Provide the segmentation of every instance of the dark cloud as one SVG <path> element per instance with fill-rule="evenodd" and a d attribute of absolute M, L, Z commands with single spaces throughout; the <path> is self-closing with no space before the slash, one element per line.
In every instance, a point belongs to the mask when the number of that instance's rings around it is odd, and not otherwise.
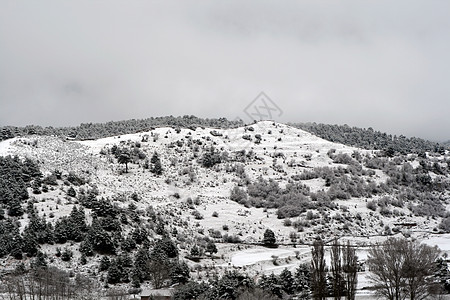
<path fill-rule="evenodd" d="M 205 117 L 247 118 L 243 110 L 263 90 L 284 112 L 279 121 L 311 121 L 369 127 L 396 134 L 414 135 L 435 140 L 449 139 L 450 87 L 447 83 L 450 73 L 450 3 L 446 1 L 285 1 L 282 5 L 275 1 L 183 1 L 177 2 L 157 1 L 43 1 L 35 2 L 3 1 L 0 5 L 0 125 L 73 125 L 83 122 L 95 122 L 152 116 L 192 114 Z"/>

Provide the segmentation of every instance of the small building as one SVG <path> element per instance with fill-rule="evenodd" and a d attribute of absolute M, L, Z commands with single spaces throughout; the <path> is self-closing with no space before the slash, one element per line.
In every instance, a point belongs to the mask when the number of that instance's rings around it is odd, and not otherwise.
<path fill-rule="evenodd" d="M 141 293 L 141 300 L 148 300 L 152 299 L 157 300 L 172 300 L 173 298 L 173 289 L 143 289 Z"/>

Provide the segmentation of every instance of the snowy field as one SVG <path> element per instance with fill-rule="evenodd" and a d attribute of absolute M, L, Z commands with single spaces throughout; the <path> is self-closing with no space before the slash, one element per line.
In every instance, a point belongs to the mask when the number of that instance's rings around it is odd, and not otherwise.
<path fill-rule="evenodd" d="M 311 258 L 311 248 L 307 246 L 302 246 L 297 248 L 287 247 L 273 249 L 261 247 L 256 247 L 235 252 L 230 257 L 229 262 L 232 266 L 240 268 L 243 267 L 251 268 L 259 274 L 269 274 L 273 273 L 278 275 L 286 268 L 293 273 L 300 264 L 310 262 Z M 357 295 L 356 299 L 366 300 L 377 299 L 373 294 L 373 292 L 366 289 L 372 285 L 368 278 L 369 272 L 359 272 L 358 275 Z M 450 234 L 443 234 L 426 238 L 422 242 L 432 246 L 438 246 L 446 254 L 450 249 Z M 357 250 L 357 255 L 360 260 L 366 260 L 368 247 L 362 247 Z M 329 247 L 325 248 L 325 259 L 328 266 L 330 265 L 330 258 Z M 450 299 L 449 295 L 438 299 Z"/>

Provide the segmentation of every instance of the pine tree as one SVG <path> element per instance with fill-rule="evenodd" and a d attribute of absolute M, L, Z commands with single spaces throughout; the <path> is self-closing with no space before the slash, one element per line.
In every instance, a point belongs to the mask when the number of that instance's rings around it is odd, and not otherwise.
<path fill-rule="evenodd" d="M 189 281 L 190 275 L 190 271 L 188 266 L 185 261 L 179 262 L 181 261 L 176 261 L 172 266 L 170 270 L 170 277 L 173 285 L 178 283 L 181 284 L 185 284 Z"/>
<path fill-rule="evenodd" d="M 175 243 L 169 238 L 166 237 L 164 238 L 156 241 L 155 245 L 151 253 L 152 255 L 158 253 L 162 253 L 168 257 L 169 258 L 177 258 L 178 256 L 178 249 Z"/>
<path fill-rule="evenodd" d="M 122 149 L 118 157 L 118 163 L 123 164 L 125 164 L 125 173 L 128 173 L 128 164 L 131 160 L 131 156 L 130 153 L 128 149 Z"/>
<path fill-rule="evenodd" d="M 283 289 L 286 293 L 290 295 L 294 293 L 295 289 L 294 283 L 294 279 L 291 272 L 286 268 L 285 268 L 280 275 L 280 281 Z"/>
<path fill-rule="evenodd" d="M 206 248 L 206 252 L 209 252 L 211 257 L 213 254 L 218 252 L 217 248 L 214 242 L 213 241 L 209 241 L 207 244 Z"/>
<path fill-rule="evenodd" d="M 43 269 L 47 268 L 48 265 L 47 260 L 47 256 L 43 253 L 40 251 L 38 251 L 36 256 L 31 265 L 31 266 L 34 270 Z"/>
<path fill-rule="evenodd" d="M 81 265 L 86 265 L 87 261 L 87 260 L 86 256 L 83 252 L 80 257 L 80 260 L 79 261 Z"/>
<path fill-rule="evenodd" d="M 39 246 L 36 238 L 34 234 L 29 231 L 25 232 L 24 231 L 23 238 L 22 251 L 26 253 L 28 257 L 30 257 L 35 256 L 38 252 L 38 248 Z"/>
<path fill-rule="evenodd" d="M 16 199 L 13 200 L 8 203 L 8 215 L 14 217 L 22 216 L 24 212 L 21 205 L 20 201 Z"/>
<path fill-rule="evenodd" d="M 193 257 L 197 257 L 200 256 L 200 250 L 198 246 L 197 245 L 193 245 L 190 251 L 190 255 Z"/>
<path fill-rule="evenodd" d="M 101 260 L 100 261 L 99 267 L 99 271 L 105 271 L 109 269 L 111 263 L 108 257 L 106 256 L 102 256 Z"/>
<path fill-rule="evenodd" d="M 264 275 L 261 278 L 259 283 L 259 287 L 273 295 L 282 298 L 283 292 L 282 286 L 279 279 L 272 273 L 272 274 L 268 276 Z"/>
<path fill-rule="evenodd" d="M 111 284 L 115 284 L 121 282 L 122 273 L 121 270 L 120 270 L 116 260 L 112 260 L 108 269 L 107 276 L 107 282 Z"/>
<path fill-rule="evenodd" d="M 162 165 L 158 154 L 157 152 L 154 152 L 153 156 L 151 158 L 151 162 L 152 166 L 150 171 L 155 174 L 157 175 L 161 175 L 163 171 Z"/>
<path fill-rule="evenodd" d="M 98 219 L 94 218 L 91 226 L 88 231 L 87 238 L 92 242 L 92 246 L 94 250 L 100 253 L 107 254 L 115 254 L 116 248 L 115 243 L 110 234 L 109 234 L 102 228 L 100 223 Z"/>
<path fill-rule="evenodd" d="M 275 235 L 273 231 L 269 229 L 266 229 L 263 236 L 263 242 L 264 246 L 272 247 L 275 246 L 276 242 L 276 240 Z"/>
<path fill-rule="evenodd" d="M 308 294 L 308 293 L 310 289 L 311 275 L 310 266 L 306 264 L 302 264 L 296 269 L 294 282 L 296 291 L 301 293 L 304 294 Z"/>
<path fill-rule="evenodd" d="M 149 267 L 148 263 L 150 259 L 150 253 L 145 248 L 141 247 L 136 253 L 135 256 L 134 261 L 133 280 L 139 280 L 139 282 L 143 282 L 145 280 L 149 279 L 150 274 L 149 270 L 148 266 Z"/>

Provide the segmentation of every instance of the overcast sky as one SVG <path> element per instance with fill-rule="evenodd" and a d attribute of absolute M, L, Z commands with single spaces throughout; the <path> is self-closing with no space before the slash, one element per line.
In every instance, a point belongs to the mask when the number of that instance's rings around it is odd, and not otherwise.
<path fill-rule="evenodd" d="M 244 109 L 263 90 L 283 112 L 273 118 L 282 122 L 317 122 L 333 124 L 344 124 L 436 140 L 450 140 L 450 0 L 363 1 L 261 1 L 91 1 L 33 1 L 1 0 L 0 5 L 0 125 L 25 125 L 30 124 L 59 126 L 166 115 L 195 115 L 201 117 L 239 117 L 248 122 Z"/>

